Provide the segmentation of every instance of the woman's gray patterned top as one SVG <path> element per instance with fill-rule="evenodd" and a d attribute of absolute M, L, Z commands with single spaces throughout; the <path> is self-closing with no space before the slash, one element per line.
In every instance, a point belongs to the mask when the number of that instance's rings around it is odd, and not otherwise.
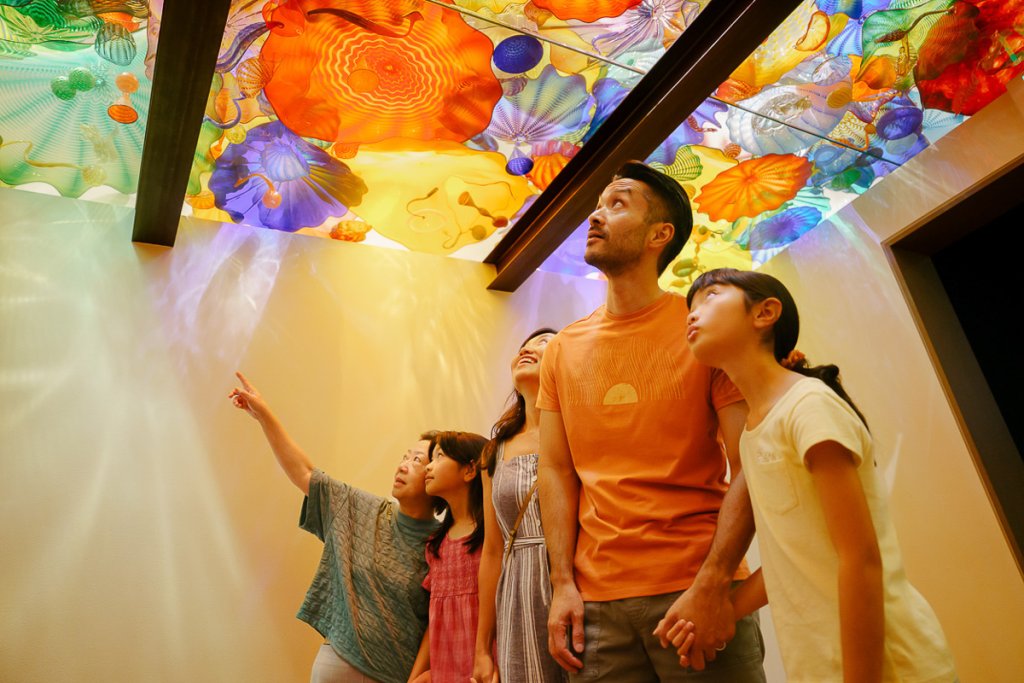
<path fill-rule="evenodd" d="M 355 488 L 329 477 L 321 470 L 314 470 L 300 516 L 300 527 L 314 534 L 324 542 L 324 551 L 312 583 L 297 617 L 311 625 L 327 639 L 339 656 L 366 675 L 383 683 L 406 683 L 426 627 L 428 612 L 428 595 L 421 585 L 427 569 L 424 554 L 425 541 L 438 528 L 435 520 L 416 520 L 400 512 L 396 503 Z"/>

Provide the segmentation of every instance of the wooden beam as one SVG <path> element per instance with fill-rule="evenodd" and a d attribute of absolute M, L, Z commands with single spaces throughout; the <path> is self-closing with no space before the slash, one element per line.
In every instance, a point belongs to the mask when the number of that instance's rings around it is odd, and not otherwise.
<path fill-rule="evenodd" d="M 173 246 L 181 214 L 182 206 L 231 0 L 172 0 L 163 6 L 145 139 L 140 170 L 132 241 Z"/>
<path fill-rule="evenodd" d="M 592 209 L 598 195 L 620 165 L 629 159 L 646 159 L 732 72 L 800 4 L 799 0 L 715 0 L 702 12 L 631 92 L 485 259 L 497 267 L 497 276 L 488 288 L 503 291 L 513 291 L 529 277 L 558 246 L 583 222 Z"/>

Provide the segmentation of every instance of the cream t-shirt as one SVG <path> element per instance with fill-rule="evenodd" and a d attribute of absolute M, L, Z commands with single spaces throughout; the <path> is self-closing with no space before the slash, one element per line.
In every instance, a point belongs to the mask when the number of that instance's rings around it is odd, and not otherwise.
<path fill-rule="evenodd" d="M 850 406 L 822 382 L 811 377 L 797 382 L 772 408 L 759 425 L 742 433 L 740 444 L 741 458 L 754 510 L 766 589 L 789 683 L 842 681 L 838 585 L 838 559 L 823 515 L 822 506 L 804 459 L 810 447 L 829 440 L 839 443 L 853 455 L 875 527 L 882 559 L 885 621 L 883 680 L 904 683 L 927 683 L 956 681 L 952 659 L 938 620 L 926 600 L 911 586 L 904 573 L 900 551 L 872 454 L 872 437 Z"/>

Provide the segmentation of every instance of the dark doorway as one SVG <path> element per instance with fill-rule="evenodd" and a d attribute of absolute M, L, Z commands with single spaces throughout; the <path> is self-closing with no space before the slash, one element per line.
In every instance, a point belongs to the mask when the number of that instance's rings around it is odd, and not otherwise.
<path fill-rule="evenodd" d="M 1024 571 L 1024 407 L 1024 350 L 1018 331 L 1024 318 L 1024 266 L 1018 263 L 1015 236 L 1024 224 L 1024 200 L 1019 189 L 1024 186 L 1024 163 L 995 176 L 951 207 L 888 244 L 892 265 L 907 294 L 929 352 L 968 443 L 1020 570 Z"/>
<path fill-rule="evenodd" d="M 1024 453 L 1024 347 L 1020 331 L 1024 317 L 1024 274 L 1017 250 L 1011 247 L 1015 240 L 1006 238 L 1024 229 L 1024 200 L 1002 215 L 938 251 L 931 256 L 937 272 L 981 370 L 1019 453 Z"/>

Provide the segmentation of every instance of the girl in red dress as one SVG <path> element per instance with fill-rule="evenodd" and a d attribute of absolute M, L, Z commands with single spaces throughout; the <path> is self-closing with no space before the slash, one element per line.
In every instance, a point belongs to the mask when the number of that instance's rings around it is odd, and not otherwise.
<path fill-rule="evenodd" d="M 429 625 L 410 678 L 413 683 L 467 683 L 472 676 L 478 615 L 478 577 L 480 554 L 484 533 L 482 486 L 479 462 L 486 439 L 478 434 L 448 431 L 439 433 L 430 444 L 430 460 L 426 472 L 426 492 L 443 501 L 443 518 L 440 527 L 427 543 L 426 558 L 430 570 L 422 586 L 430 592 Z"/>

